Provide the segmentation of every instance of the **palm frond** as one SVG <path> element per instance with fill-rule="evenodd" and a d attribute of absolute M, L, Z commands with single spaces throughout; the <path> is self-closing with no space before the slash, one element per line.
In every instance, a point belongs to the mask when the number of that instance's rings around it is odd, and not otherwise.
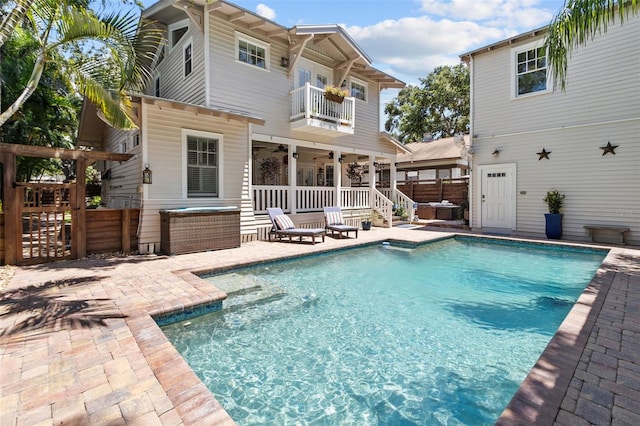
<path fill-rule="evenodd" d="M 566 0 L 563 7 L 550 23 L 545 41 L 545 47 L 548 53 L 548 62 L 555 84 L 560 84 L 563 91 L 566 87 L 566 76 L 568 60 L 574 49 L 585 44 L 599 34 L 607 31 L 608 25 L 615 22 L 617 17 L 622 22 L 631 15 L 638 13 L 639 0 Z"/>

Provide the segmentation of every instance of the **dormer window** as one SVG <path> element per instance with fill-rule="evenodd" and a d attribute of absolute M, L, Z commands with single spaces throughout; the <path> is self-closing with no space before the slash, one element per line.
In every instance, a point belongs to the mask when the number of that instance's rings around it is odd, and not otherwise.
<path fill-rule="evenodd" d="M 179 22 L 169 25 L 169 45 L 171 48 L 175 47 L 184 36 L 187 32 L 189 28 L 188 20 L 184 20 Z"/>

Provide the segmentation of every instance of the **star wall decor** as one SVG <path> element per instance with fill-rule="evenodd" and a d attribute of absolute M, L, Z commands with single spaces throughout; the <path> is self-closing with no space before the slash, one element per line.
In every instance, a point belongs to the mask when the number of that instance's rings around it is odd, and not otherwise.
<path fill-rule="evenodd" d="M 609 153 L 615 155 L 615 149 L 620 145 L 612 145 L 610 141 L 608 141 L 607 145 L 599 148 L 603 150 L 602 156 L 603 156 Z"/>
<path fill-rule="evenodd" d="M 551 151 L 546 151 L 546 150 L 544 147 L 542 151 L 537 153 L 537 154 L 539 157 L 539 161 L 544 158 L 548 160 L 549 158 L 549 153 L 550 155 Z"/>

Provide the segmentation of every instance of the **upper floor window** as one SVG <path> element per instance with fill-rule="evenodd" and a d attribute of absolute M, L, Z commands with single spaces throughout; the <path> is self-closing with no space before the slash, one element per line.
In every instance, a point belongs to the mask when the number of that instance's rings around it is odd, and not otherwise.
<path fill-rule="evenodd" d="M 238 61 L 264 69 L 269 69 L 269 45 L 251 37 L 242 34 L 236 33 L 236 57 Z"/>
<path fill-rule="evenodd" d="M 549 79 L 547 64 L 547 53 L 544 47 L 539 44 L 532 43 L 512 49 L 513 89 L 514 98 L 530 94 L 545 93 L 551 90 L 551 85 Z"/>
<path fill-rule="evenodd" d="M 202 132 L 185 130 L 183 136 L 187 162 L 186 167 L 186 175 L 187 197 L 220 197 L 219 190 L 222 137 L 221 135 Z"/>
<path fill-rule="evenodd" d="M 351 79 L 350 86 L 350 90 L 351 96 L 355 98 L 363 101 L 367 101 L 367 85 L 363 82 L 355 79 Z"/>
<path fill-rule="evenodd" d="M 175 47 L 178 43 L 184 36 L 187 32 L 189 28 L 188 19 L 175 23 L 170 25 L 168 31 L 169 37 L 169 44 L 171 48 Z"/>
<path fill-rule="evenodd" d="M 190 41 L 189 43 L 185 45 L 183 52 L 184 66 L 184 76 L 186 77 L 190 75 L 192 71 L 192 44 Z"/>

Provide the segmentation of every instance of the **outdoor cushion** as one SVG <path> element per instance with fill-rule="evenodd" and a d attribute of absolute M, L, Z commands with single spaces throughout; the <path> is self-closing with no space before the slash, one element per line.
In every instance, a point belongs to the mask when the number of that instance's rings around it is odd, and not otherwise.
<path fill-rule="evenodd" d="M 328 225 L 340 225 L 344 224 L 344 220 L 341 212 L 339 211 L 327 211 L 329 212 L 325 212 L 325 217 L 327 226 Z"/>
<path fill-rule="evenodd" d="M 278 215 L 274 217 L 274 221 L 275 221 L 279 229 L 284 230 L 295 228 L 295 226 L 292 220 L 287 216 L 283 214 L 282 215 Z"/>

